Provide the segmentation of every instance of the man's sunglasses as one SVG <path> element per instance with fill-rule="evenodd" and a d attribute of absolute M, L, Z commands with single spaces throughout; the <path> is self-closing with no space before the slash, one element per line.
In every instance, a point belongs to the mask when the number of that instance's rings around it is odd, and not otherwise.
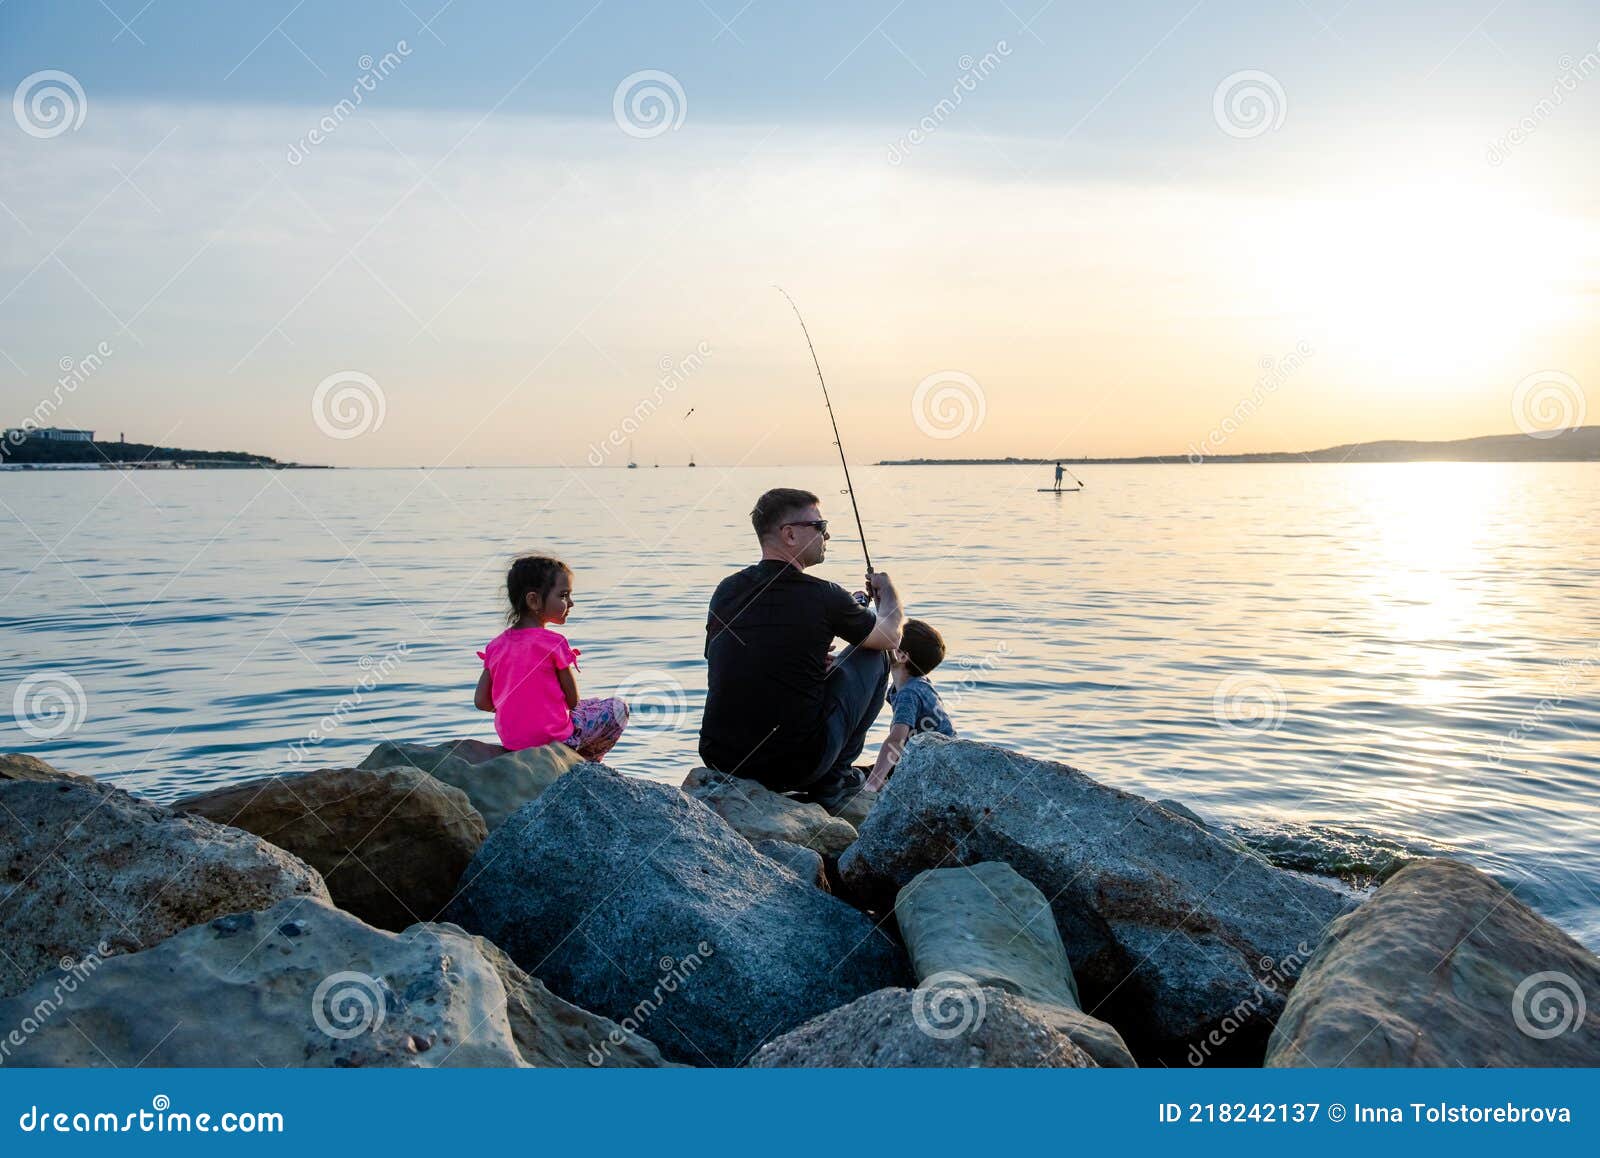
<path fill-rule="evenodd" d="M 798 526 L 810 527 L 820 533 L 827 534 L 828 522 L 825 518 L 818 520 L 787 522 L 782 524 L 783 527 Z"/>

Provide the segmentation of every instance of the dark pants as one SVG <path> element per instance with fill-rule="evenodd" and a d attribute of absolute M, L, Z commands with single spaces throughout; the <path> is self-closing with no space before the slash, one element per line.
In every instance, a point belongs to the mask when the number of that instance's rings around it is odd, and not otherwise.
<path fill-rule="evenodd" d="M 813 787 L 850 768 L 863 750 L 867 734 L 883 706 L 889 677 L 889 665 L 887 652 L 852 646 L 833 665 L 824 683 L 824 748 L 810 780 L 798 787 Z"/>

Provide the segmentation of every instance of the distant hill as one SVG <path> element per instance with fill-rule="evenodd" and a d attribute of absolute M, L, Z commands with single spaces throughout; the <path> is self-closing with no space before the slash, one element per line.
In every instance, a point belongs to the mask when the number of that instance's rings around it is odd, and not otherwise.
<path fill-rule="evenodd" d="M 1389 463 L 1443 461 L 1470 462 L 1527 462 L 1600 461 L 1600 426 L 1585 426 L 1548 438 L 1536 438 L 1520 433 L 1444 441 L 1385 440 L 1337 446 L 1311 451 L 1205 455 L 1203 461 L 1215 463 Z M 1198 461 L 1191 453 L 1166 456 L 1041 459 L 1037 458 L 881 460 L 878 465 L 962 465 L 1049 464 L 1058 461 L 1070 464 L 1184 464 Z"/>
<path fill-rule="evenodd" d="M 87 465 L 145 465 L 179 463 L 200 468 L 263 468 L 282 469 L 298 467 L 302 464 L 281 462 L 268 456 L 237 451 L 205 451 L 128 442 L 76 441 L 28 437 L 14 443 L 9 436 L 0 441 L 0 465 L 32 466 Z"/>

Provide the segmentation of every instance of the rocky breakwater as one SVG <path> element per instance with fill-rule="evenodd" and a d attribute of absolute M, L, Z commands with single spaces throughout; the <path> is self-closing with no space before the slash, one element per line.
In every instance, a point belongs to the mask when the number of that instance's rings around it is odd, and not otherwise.
<path fill-rule="evenodd" d="M 760 854 L 718 814 L 676 788 L 620 775 L 602 765 L 582 765 L 564 776 L 491 835 L 469 867 L 447 918 L 495 942 L 562 996 L 653 1038 L 667 1058 L 697 1065 L 740 1065 L 765 1042 L 805 1020 L 908 978 L 902 953 L 864 915 Z"/>
<path fill-rule="evenodd" d="M 1354 906 L 1355 898 L 1336 883 L 1280 870 L 1151 801 L 1098 783 L 1074 768 L 978 743 L 924 736 L 915 739 L 840 863 L 841 876 L 854 893 L 884 904 L 924 870 L 1003 861 L 1049 899 L 1087 1013 L 1116 1027 L 1142 1061 L 1193 1065 L 1196 1045 L 1203 1045 L 1203 1061 L 1258 1065 L 1293 978 L 1331 921 Z"/>

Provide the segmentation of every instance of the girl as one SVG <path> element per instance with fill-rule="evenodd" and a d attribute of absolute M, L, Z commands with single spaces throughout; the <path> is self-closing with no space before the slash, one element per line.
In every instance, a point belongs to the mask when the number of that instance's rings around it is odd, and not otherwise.
<path fill-rule="evenodd" d="M 475 707 L 495 713 L 495 727 L 502 744 L 511 751 L 562 741 L 589 761 L 600 761 L 618 740 L 628 720 L 628 706 L 619 698 L 580 700 L 574 673 L 579 653 L 562 635 L 547 629 L 546 624 L 564 625 L 573 605 L 571 571 L 559 560 L 538 555 L 516 558 L 508 572 L 506 586 L 510 602 L 509 627 L 477 654 L 485 663 L 475 694 Z"/>

